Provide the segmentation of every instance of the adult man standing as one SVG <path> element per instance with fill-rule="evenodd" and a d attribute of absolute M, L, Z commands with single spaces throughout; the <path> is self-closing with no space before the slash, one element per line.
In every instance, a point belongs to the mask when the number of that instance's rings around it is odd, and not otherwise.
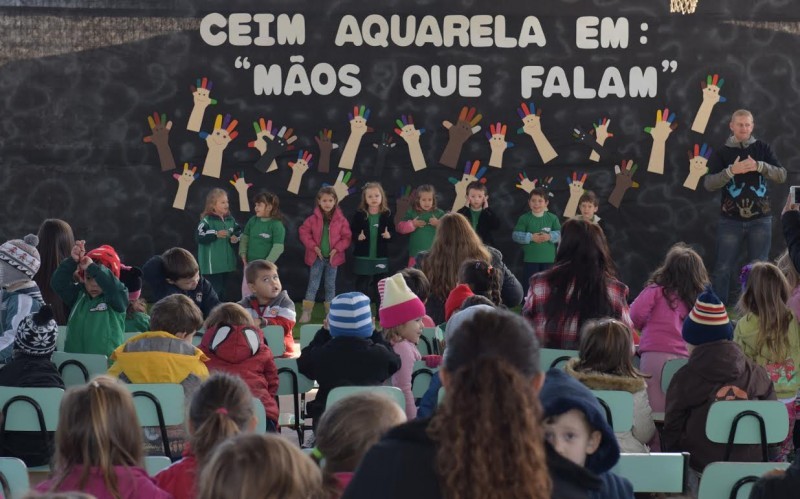
<path fill-rule="evenodd" d="M 772 219 L 767 186 L 767 180 L 782 184 L 786 179 L 786 170 L 782 167 L 768 144 L 753 137 L 754 122 L 751 111 L 741 109 L 734 112 L 729 126 L 732 133 L 723 147 L 715 151 L 708 163 L 709 173 L 704 180 L 704 187 L 710 191 L 722 189 L 721 204 L 721 215 L 718 226 L 717 249 L 717 259 L 712 279 L 715 292 L 723 302 L 727 303 L 731 274 L 738 259 L 742 240 L 747 244 L 747 262 L 767 260 L 771 243 Z"/>

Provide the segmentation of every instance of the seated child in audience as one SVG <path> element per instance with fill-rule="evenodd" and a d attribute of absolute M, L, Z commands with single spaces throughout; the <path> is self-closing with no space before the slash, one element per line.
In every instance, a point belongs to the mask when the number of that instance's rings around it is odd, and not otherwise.
<path fill-rule="evenodd" d="M 52 277 L 51 284 L 67 306 L 71 307 L 64 350 L 73 353 L 99 354 L 109 356 L 124 341 L 125 319 L 128 306 L 128 291 L 119 280 L 121 263 L 116 251 L 111 246 L 103 245 L 87 253 L 85 249 L 85 241 L 78 240 L 72 250 L 71 257 L 61 262 Z M 74 277 L 76 271 L 80 282 L 75 282 Z"/>
<path fill-rule="evenodd" d="M 257 422 L 253 409 L 251 392 L 239 377 L 223 373 L 214 373 L 198 387 L 187 407 L 187 424 L 190 437 L 190 444 L 183 454 L 183 458 L 160 472 L 155 477 L 156 484 L 163 490 L 172 494 L 175 499 L 195 499 L 196 493 L 197 473 L 209 459 L 212 452 L 220 443 L 237 434 L 254 430 Z"/>
<path fill-rule="evenodd" d="M 126 312 L 125 329 L 125 333 L 134 332 L 144 332 L 149 330 L 149 324 L 150 318 L 147 312 L 147 302 L 141 297 L 142 279 L 142 271 L 136 267 L 129 267 L 123 266 L 120 271 L 120 281 L 124 284 L 128 291 L 128 298 L 129 304 Z"/>
<path fill-rule="evenodd" d="M 0 245 L 0 282 L 2 301 L 0 305 L 0 362 L 8 362 L 12 357 L 16 331 L 19 324 L 26 316 L 37 311 L 44 303 L 41 292 L 37 284 L 33 279 L 41 264 L 40 256 L 36 247 L 39 239 L 30 233 L 22 240 L 10 240 Z"/>
<path fill-rule="evenodd" d="M 777 259 L 776 264 L 786 278 L 791 290 L 789 299 L 787 304 L 793 313 L 796 319 L 800 318 L 800 275 L 794 265 L 789 255 L 788 250 L 785 250 Z"/>
<path fill-rule="evenodd" d="M 454 313 L 461 309 L 462 305 L 466 299 L 475 296 L 468 284 L 459 284 L 450 291 L 445 302 L 445 321 L 448 322 Z"/>
<path fill-rule="evenodd" d="M 300 499 L 319 498 L 322 491 L 322 479 L 319 467 L 295 445 L 284 438 L 276 435 L 242 434 L 229 439 L 219 445 L 212 455 L 208 464 L 201 473 L 198 485 L 198 499 L 234 499 L 249 498 L 272 499 Z"/>
<path fill-rule="evenodd" d="M 271 350 L 266 345 L 262 330 L 255 325 L 250 313 L 238 304 L 224 302 L 212 311 L 205 323 L 206 328 L 199 348 L 210 358 L 206 366 L 213 372 L 220 371 L 229 373 L 240 377 L 244 380 L 253 396 L 258 398 L 264 406 L 267 417 L 267 426 L 269 431 L 276 431 L 279 411 L 276 399 L 279 381 L 277 370 Z"/>
<path fill-rule="evenodd" d="M 390 429 L 406 421 L 405 414 L 394 401 L 382 395 L 366 392 L 352 395 L 340 400 L 327 409 L 320 421 L 316 435 L 316 443 L 312 455 L 320 464 L 324 464 L 322 470 L 326 499 L 338 499 L 351 480 L 355 471 L 366 452 Z"/>
<path fill-rule="evenodd" d="M 81 491 L 88 493 L 99 499 L 145 497 L 149 499 L 170 499 L 171 495 L 157 487 L 153 480 L 141 466 L 143 458 L 141 429 L 135 423 L 137 417 L 131 393 L 112 378 L 100 375 L 85 385 L 74 387 L 67 391 L 60 406 L 52 477 L 36 486 L 35 490 L 42 492 L 58 492 Z"/>
<path fill-rule="evenodd" d="M 272 262 L 265 260 L 253 260 L 245 267 L 245 279 L 251 293 L 238 303 L 254 317 L 255 325 L 261 328 L 268 325 L 280 325 L 284 331 L 284 344 L 287 357 L 295 353 L 295 344 L 293 334 L 293 329 L 296 323 L 296 314 L 294 302 L 289 297 L 287 291 L 282 288 L 277 266 Z"/>
<path fill-rule="evenodd" d="M 422 302 L 424 304 L 426 303 L 430 294 L 430 284 L 424 273 L 418 269 L 409 267 L 404 269 L 399 272 L 403 277 L 408 287 Z M 435 327 L 436 325 L 432 318 L 428 315 L 424 315 L 422 319 L 424 327 Z M 382 295 L 383 291 L 381 289 L 380 294 Z"/>
<path fill-rule="evenodd" d="M 593 490 L 591 497 L 614 498 L 633 498 L 633 488 L 628 480 L 610 471 L 619 460 L 620 449 L 612 429 L 607 422 L 605 412 L 597 399 L 588 388 L 560 370 L 552 369 L 546 373 L 544 385 L 539 394 L 543 409 L 545 438 L 557 453 L 574 463 L 584 468 L 585 474 L 573 476 L 573 483 L 583 488 Z"/>
<path fill-rule="evenodd" d="M 53 313 L 50 305 L 44 305 L 39 311 L 26 317 L 19 323 L 14 341 L 13 357 L 0 372 L 0 386 L 19 387 L 41 387 L 64 388 L 64 383 L 56 367 L 51 361 L 51 356 L 55 349 L 58 332 L 58 327 L 53 318 Z M 0 444 L 0 455 L 21 458 L 29 467 L 49 464 L 52 452 L 53 434 L 49 432 L 46 439 L 36 432 L 12 432 L 6 431 Z"/>
<path fill-rule="evenodd" d="M 800 363 L 800 325 L 787 305 L 791 291 L 788 283 L 778 267 L 770 263 L 760 262 L 753 264 L 737 306 L 742 315 L 734 331 L 734 341 L 739 345 L 746 356 L 765 369 L 773 383 L 777 398 L 786 405 L 789 418 L 789 433 L 776 455 L 771 456 L 773 461 L 785 461 L 793 450 L 793 432 L 796 419 L 795 406 L 800 383 L 796 368 Z"/>
<path fill-rule="evenodd" d="M 612 319 L 603 319 L 587 322 L 584 326 L 581 335 L 579 358 L 570 359 L 564 371 L 592 390 L 629 391 L 633 396 L 633 429 L 615 434 L 621 451 L 629 453 L 645 453 L 650 452 L 646 444 L 655 435 L 655 426 L 653 422 L 651 409 L 648 400 L 645 380 L 646 376 L 634 367 L 631 362 L 633 351 L 631 330 L 622 322 Z"/>
<path fill-rule="evenodd" d="M 217 294 L 208 280 L 200 276 L 198 263 L 190 252 L 182 248 L 174 247 L 166 251 L 161 255 L 152 256 L 142 268 L 144 280 L 151 289 L 153 301 L 158 301 L 167 296 L 175 294 L 182 294 L 190 298 L 201 310 L 203 317 L 207 317 L 213 308 L 220 303 Z"/>
<path fill-rule="evenodd" d="M 416 346 L 422 333 L 423 327 L 421 318 L 425 315 L 425 305 L 409 289 L 400 273 L 385 279 L 384 292 L 382 296 L 379 312 L 380 320 L 386 340 L 391 344 L 394 351 L 401 359 L 400 369 L 392 375 L 392 385 L 401 389 L 406 399 L 405 410 L 408 420 L 416 418 L 416 407 L 412 389 L 412 376 L 415 362 L 422 359 Z"/>
<path fill-rule="evenodd" d="M 717 400 L 776 400 L 775 392 L 772 383 L 763 367 L 759 366 L 749 359 L 733 341 L 733 329 L 724 306 L 716 295 L 709 289 L 698 296 L 696 303 L 684 322 L 682 334 L 690 353 L 688 363 L 676 372 L 667 390 L 665 421 L 662 436 L 662 452 L 690 452 L 690 466 L 694 473 L 690 477 L 690 488 L 696 488 L 698 477 L 708 463 L 723 460 L 726 444 L 712 443 L 706 436 L 706 420 L 711 405 Z M 734 445 L 730 461 L 752 462 L 760 460 L 760 445 Z"/>
<path fill-rule="evenodd" d="M 477 295 L 484 296 L 493 302 L 495 306 L 502 306 L 502 300 L 500 294 L 502 277 L 492 265 L 480 260 L 466 260 L 461 265 L 459 269 L 458 280 L 459 284 L 464 284 L 468 286 L 473 294 Z"/>
<path fill-rule="evenodd" d="M 798 490 L 800 490 L 800 459 L 795 458 L 791 466 L 785 470 L 772 470 L 766 473 L 754 484 L 750 494 L 749 499 L 792 499 L 796 498 Z"/>
<path fill-rule="evenodd" d="M 357 385 L 381 385 L 400 368 L 401 360 L 386 341 L 381 333 L 374 329 L 369 300 L 363 293 L 351 292 L 338 295 L 332 301 L 328 318 L 329 330 L 323 328 L 318 331 L 310 344 L 302 350 L 301 355 L 297 360 L 297 365 L 300 372 L 309 378 L 318 382 L 319 388 L 315 400 L 307 403 L 307 412 L 314 420 L 315 427 L 324 411 L 328 394 L 334 387 Z"/>

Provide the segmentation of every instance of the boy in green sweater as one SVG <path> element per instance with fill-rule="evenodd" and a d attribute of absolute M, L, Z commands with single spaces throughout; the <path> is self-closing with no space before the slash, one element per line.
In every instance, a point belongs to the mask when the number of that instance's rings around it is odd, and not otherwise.
<path fill-rule="evenodd" d="M 527 295 L 530 278 L 533 274 L 547 270 L 552 267 L 556 253 L 556 246 L 560 239 L 560 223 L 557 216 L 547 211 L 549 200 L 546 191 L 541 188 L 535 188 L 530 192 L 528 204 L 530 211 L 519 218 L 512 234 L 513 241 L 523 245 L 524 259 L 523 293 Z"/>

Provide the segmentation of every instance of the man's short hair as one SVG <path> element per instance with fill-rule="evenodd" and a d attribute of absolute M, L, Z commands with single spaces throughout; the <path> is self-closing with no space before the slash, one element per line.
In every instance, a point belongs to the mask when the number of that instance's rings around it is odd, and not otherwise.
<path fill-rule="evenodd" d="M 744 109 L 738 109 L 732 113 L 731 120 L 731 124 L 736 118 L 741 117 L 748 117 L 752 120 L 754 120 L 753 114 L 748 110 Z"/>
<path fill-rule="evenodd" d="M 199 267 L 197 262 L 193 255 L 188 251 L 182 248 L 176 247 L 167 250 L 161 255 L 163 264 L 164 275 L 167 279 L 174 280 L 185 278 L 193 278 L 199 271 Z"/>
<path fill-rule="evenodd" d="M 254 284 L 260 271 L 272 271 L 277 272 L 278 268 L 274 263 L 263 259 L 257 259 L 259 260 L 254 260 L 248 263 L 245 269 L 245 273 L 246 283 Z"/>
<path fill-rule="evenodd" d="M 178 333 L 193 333 L 203 324 L 203 317 L 201 312 L 197 305 L 189 298 L 182 294 L 174 294 L 166 297 L 154 304 L 150 311 L 150 329 L 153 331 L 164 331 L 174 335 Z"/>

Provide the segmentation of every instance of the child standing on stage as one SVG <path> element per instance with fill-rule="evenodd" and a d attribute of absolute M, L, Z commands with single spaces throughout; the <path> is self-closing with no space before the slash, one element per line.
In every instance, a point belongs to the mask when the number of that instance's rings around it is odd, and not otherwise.
<path fill-rule="evenodd" d="M 212 285 L 220 300 L 224 302 L 224 293 L 228 276 L 236 270 L 237 264 L 236 253 L 231 245 L 238 244 L 242 229 L 230 213 L 228 197 L 225 191 L 219 188 L 211 189 L 207 196 L 204 210 L 197 231 L 196 237 L 198 244 L 198 261 L 200 268 L 200 272 Z"/>
<path fill-rule="evenodd" d="M 249 219 L 243 230 L 239 244 L 239 254 L 245 266 L 255 260 L 265 260 L 275 263 L 284 251 L 285 235 L 285 228 L 279 206 L 279 199 L 275 194 L 268 192 L 263 192 L 255 195 L 254 202 L 255 215 Z M 245 278 L 242 285 L 242 296 L 246 297 L 250 292 Z"/>
<path fill-rule="evenodd" d="M 409 234 L 409 267 L 413 267 L 415 263 L 417 254 L 421 251 L 429 250 L 433 242 L 440 218 L 446 213 L 437 207 L 435 188 L 430 184 L 425 184 L 420 186 L 415 190 L 413 198 L 413 207 L 404 214 L 403 220 L 397 226 L 397 232 L 403 234 Z"/>
<path fill-rule="evenodd" d="M 523 292 L 527 295 L 530 278 L 533 274 L 547 270 L 553 266 L 556 254 L 556 246 L 560 239 L 561 226 L 557 216 L 547 211 L 549 200 L 546 190 L 539 188 L 534 188 L 530 193 L 528 203 L 530 212 L 524 214 L 519 218 L 512 234 L 513 241 L 523 245 L 524 258 L 523 285 Z"/>
<path fill-rule="evenodd" d="M 467 187 L 467 205 L 457 211 L 462 215 L 471 223 L 472 227 L 481 239 L 485 245 L 494 246 L 494 242 L 492 234 L 500 225 L 500 220 L 488 206 L 488 189 L 485 184 L 478 181 L 473 181 Z"/>
<path fill-rule="evenodd" d="M 353 254 L 355 258 L 356 290 L 368 296 L 373 303 L 377 303 L 379 299 L 377 288 L 377 282 L 388 276 L 388 243 L 395 231 L 394 224 L 387 202 L 384 190 L 380 183 L 370 182 L 364 185 L 360 204 L 351 221 L 351 229 L 356 239 Z"/>

